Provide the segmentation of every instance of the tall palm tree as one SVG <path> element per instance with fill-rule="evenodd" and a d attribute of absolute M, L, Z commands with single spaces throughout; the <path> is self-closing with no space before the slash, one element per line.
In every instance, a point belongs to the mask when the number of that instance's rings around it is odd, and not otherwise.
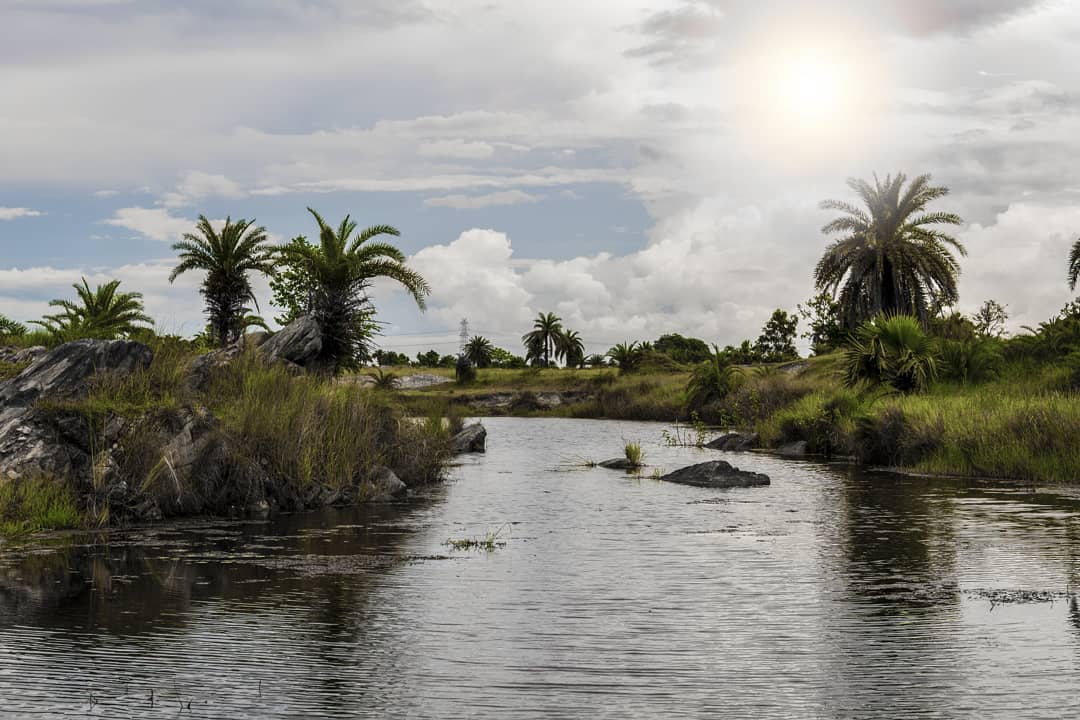
<path fill-rule="evenodd" d="M 481 336 L 474 336 L 466 343 L 464 353 L 466 358 L 478 368 L 486 368 L 490 366 L 493 356 L 494 347 L 489 340 Z"/>
<path fill-rule="evenodd" d="M 584 344 L 578 332 L 568 330 L 563 333 L 560 342 L 562 352 L 565 357 L 567 367 L 580 367 L 584 364 L 585 352 Z"/>
<path fill-rule="evenodd" d="M 170 284 L 181 274 L 190 270 L 201 270 L 206 272 L 200 291 L 205 300 L 208 319 L 214 341 L 222 347 L 234 341 L 244 332 L 244 318 L 249 314 L 248 301 L 259 307 L 247 274 L 254 271 L 270 275 L 274 269 L 273 248 L 269 245 L 265 228 L 257 226 L 251 221 L 240 219 L 234 223 L 227 217 L 221 230 L 217 231 L 205 216 L 200 214 L 195 233 L 185 233 L 182 240 L 171 247 L 179 253 L 180 262 L 173 270 L 169 277 Z"/>
<path fill-rule="evenodd" d="M 91 289 L 84 276 L 81 283 L 72 285 L 76 292 L 76 301 L 57 299 L 50 301 L 49 306 L 61 308 L 62 312 L 44 317 L 42 321 L 31 321 L 47 329 L 55 338 L 66 341 L 82 338 L 113 339 L 129 335 L 139 329 L 138 323 L 152 323 L 151 318 L 143 312 L 142 295 L 137 292 L 118 292 L 119 280 L 114 280 Z"/>
<path fill-rule="evenodd" d="M 334 370 L 354 364 L 366 353 L 368 342 L 374 330 L 372 317 L 374 312 L 366 292 L 374 278 L 385 277 L 396 281 L 406 289 L 422 310 L 426 307 L 426 296 L 430 294 L 430 286 L 420 274 L 406 266 L 404 253 L 388 242 L 373 242 L 374 238 L 384 235 L 399 236 L 399 230 L 387 225 L 376 225 L 357 232 L 357 224 L 347 215 L 335 230 L 313 208 L 307 208 L 319 226 L 319 244 L 293 243 L 277 248 L 283 261 L 303 270 L 311 280 L 307 310 L 319 325 L 322 333 L 323 360 Z"/>
<path fill-rule="evenodd" d="M 1073 245 L 1069 256 L 1068 267 L 1068 279 L 1070 291 L 1075 290 L 1076 285 L 1080 276 L 1080 238 L 1078 238 Z"/>
<path fill-rule="evenodd" d="M 822 230 L 825 234 L 844 233 L 843 237 L 829 246 L 814 270 L 817 288 L 835 294 L 838 290 L 842 316 L 846 326 L 852 328 L 881 312 L 913 314 L 925 325 L 932 307 L 952 305 L 958 300 L 957 280 L 961 269 L 953 251 L 966 256 L 966 250 L 957 240 L 931 226 L 963 224 L 961 218 L 954 213 L 925 211 L 927 204 L 948 194 L 948 187 L 930 185 L 930 175 L 917 176 L 905 188 L 906 176 L 901 173 L 880 181 L 875 174 L 873 185 L 861 179 L 848 179 L 848 185 L 865 203 L 866 209 L 842 201 L 828 200 L 821 203 L 821 209 L 842 211 L 843 215 L 826 224 Z"/>
<path fill-rule="evenodd" d="M 563 330 L 560 318 L 553 313 L 540 313 L 534 322 L 533 330 L 522 336 L 522 340 L 526 347 L 527 351 L 531 352 L 538 349 L 540 355 L 536 359 L 540 360 L 544 367 L 550 366 L 552 355 L 558 358 L 563 354 L 561 350 L 562 346 L 561 342 Z"/>

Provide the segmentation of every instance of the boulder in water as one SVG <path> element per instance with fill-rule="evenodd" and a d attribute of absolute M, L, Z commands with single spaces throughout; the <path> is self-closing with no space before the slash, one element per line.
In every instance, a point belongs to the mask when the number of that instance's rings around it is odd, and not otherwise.
<path fill-rule="evenodd" d="M 740 470 L 724 461 L 710 461 L 686 467 L 660 477 L 660 480 L 699 487 L 714 488 L 748 487 L 770 485 L 770 478 L 763 474 Z"/>
<path fill-rule="evenodd" d="M 471 425 L 467 426 L 454 436 L 452 440 L 453 450 L 456 454 L 469 453 L 482 453 L 486 452 L 486 430 L 481 423 L 476 423 Z"/>

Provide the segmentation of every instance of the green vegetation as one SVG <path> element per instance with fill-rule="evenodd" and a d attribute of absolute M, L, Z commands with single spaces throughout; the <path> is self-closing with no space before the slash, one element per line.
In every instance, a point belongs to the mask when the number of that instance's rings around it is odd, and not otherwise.
<path fill-rule="evenodd" d="M 624 454 L 627 461 L 634 467 L 639 467 L 643 465 L 644 455 L 640 441 L 627 441 L 624 445 Z"/>
<path fill-rule="evenodd" d="M 376 225 L 357 232 L 358 224 L 346 216 L 335 230 L 315 210 L 308 208 L 319 227 L 319 244 L 315 245 L 299 239 L 278 248 L 283 266 L 291 271 L 302 287 L 293 290 L 292 297 L 306 297 L 304 311 L 315 319 L 322 331 L 323 361 L 327 368 L 335 372 L 358 365 L 372 357 L 371 339 L 376 329 L 373 320 L 374 312 L 366 292 L 375 278 L 386 277 L 402 285 L 423 310 L 430 288 L 425 279 L 405 265 L 405 255 L 390 243 L 374 241 L 381 236 L 400 236 L 398 229 L 385 225 Z M 299 308 L 291 308 L 295 314 Z"/>
<path fill-rule="evenodd" d="M 50 301 L 49 306 L 60 308 L 62 312 L 52 315 L 46 315 L 42 320 L 32 322 L 43 327 L 56 344 L 84 338 L 112 339 L 129 336 L 139 330 L 139 323 L 152 323 L 151 319 L 143 312 L 142 295 L 136 292 L 118 292 L 120 281 L 114 280 L 91 289 L 86 279 L 82 277 L 82 283 L 73 285 L 76 292 L 76 301 L 57 299 Z"/>
<path fill-rule="evenodd" d="M 479 538 L 475 537 L 469 538 L 448 539 L 444 544 L 455 550 L 479 550 L 490 552 L 507 545 L 507 541 L 500 538 L 504 530 L 509 534 L 509 525 L 505 524 L 495 531 L 488 531 L 484 536 Z"/>
<path fill-rule="evenodd" d="M 75 497 L 67 483 L 44 477 L 29 477 L 0 483 L 0 536 L 15 536 L 45 530 L 53 530 L 73 528 L 83 525 L 83 517 L 78 508 Z"/>
<path fill-rule="evenodd" d="M 257 307 L 257 302 L 248 276 L 252 271 L 270 275 L 274 270 L 273 252 L 269 245 L 265 228 L 256 226 L 254 222 L 242 219 L 234 223 L 227 217 L 219 233 L 205 216 L 200 214 L 195 233 L 185 233 L 182 240 L 171 247 L 178 253 L 180 261 L 168 277 L 171 284 L 180 275 L 190 270 L 200 270 L 206 272 L 200 290 L 205 302 L 208 320 L 209 339 L 212 344 L 222 347 L 237 340 L 249 325 L 263 323 L 250 315 L 249 302 Z"/>

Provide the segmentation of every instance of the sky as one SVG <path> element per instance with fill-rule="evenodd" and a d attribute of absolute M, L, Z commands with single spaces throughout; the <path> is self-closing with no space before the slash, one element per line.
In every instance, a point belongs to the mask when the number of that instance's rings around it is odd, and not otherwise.
<path fill-rule="evenodd" d="M 989 297 L 1007 305 L 1013 332 L 1050 317 L 1073 297 L 1066 284 L 1067 250 L 1080 232 L 1080 4 L 1059 0 L 814 0 L 547 0 L 543 2 L 463 0 L 0 0 L 0 313 L 21 321 L 38 318 L 81 277 L 140 292 L 160 331 L 192 335 L 204 326 L 197 274 L 167 282 L 175 258 L 170 247 L 198 218 L 253 218 L 278 241 L 315 231 L 309 205 L 333 223 L 349 213 L 362 225 L 392 224 L 401 230 L 400 246 L 434 289 L 426 313 L 390 283 L 375 286 L 384 348 L 407 352 L 456 349 L 459 321 L 515 353 L 537 312 L 554 312 L 597 353 L 618 342 L 681 332 L 723 345 L 755 337 L 775 307 L 791 310 L 813 294 L 812 269 L 825 248 L 823 198 L 854 200 L 846 178 L 929 173 L 952 192 L 936 206 L 965 218 L 956 235 L 965 245 L 958 310 L 970 313 Z M 265 280 L 257 281 L 263 315 L 273 316 Z"/>

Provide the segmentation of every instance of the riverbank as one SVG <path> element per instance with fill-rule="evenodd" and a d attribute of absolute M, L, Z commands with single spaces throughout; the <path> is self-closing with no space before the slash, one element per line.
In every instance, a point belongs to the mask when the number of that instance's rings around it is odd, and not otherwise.
<path fill-rule="evenodd" d="M 842 357 L 836 353 L 780 365 L 741 368 L 741 382 L 719 399 L 693 410 L 687 404 L 684 391 L 690 375 L 687 369 L 622 373 L 614 369 L 480 369 L 475 382 L 465 386 L 449 384 L 396 393 L 409 412 L 623 419 L 689 422 L 693 411 L 705 424 L 757 434 L 759 448 L 832 456 L 848 456 L 863 464 L 894 467 L 911 472 L 1013 479 L 1032 482 L 1080 483 L 1080 401 L 1067 366 L 1027 359 L 1004 362 L 994 379 L 978 383 L 937 382 L 925 393 L 910 395 L 886 394 L 879 390 L 854 390 L 843 383 Z M 453 371 L 430 370 L 451 377 Z M 389 369 L 407 375 L 409 369 Z"/>
<path fill-rule="evenodd" d="M 14 363 L 16 373 L 0 386 L 0 533 L 9 535 L 49 528 L 90 527 L 195 515 L 240 516 L 387 500 L 438 480 L 453 448 L 451 431 L 439 418 L 431 422 L 413 422 L 391 397 L 262 357 L 256 349 L 239 347 L 215 356 L 200 356 L 185 341 L 85 341 L 40 352 L 32 365 Z"/>

